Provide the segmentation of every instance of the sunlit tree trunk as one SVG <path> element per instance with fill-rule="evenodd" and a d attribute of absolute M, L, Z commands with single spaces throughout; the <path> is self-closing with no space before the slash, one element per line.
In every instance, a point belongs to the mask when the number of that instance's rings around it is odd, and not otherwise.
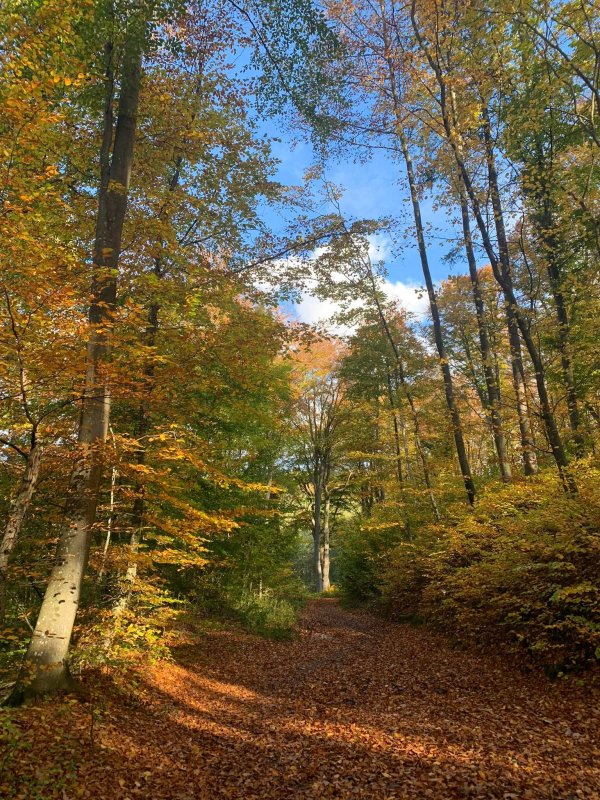
<path fill-rule="evenodd" d="M 520 351 L 519 331 L 534 368 L 542 418 L 551 450 L 566 491 L 573 493 L 577 491 L 576 484 L 568 468 L 568 460 L 556 422 L 546 385 L 544 365 L 527 318 L 518 302 L 514 291 L 496 169 L 493 152 L 487 107 L 482 107 L 483 127 L 488 175 L 488 187 L 490 192 L 498 243 L 498 257 L 494 249 L 481 208 L 481 203 L 466 165 L 459 142 L 459 137 L 453 127 L 449 112 L 448 87 L 440 65 L 423 39 L 417 22 L 415 0 L 412 0 L 410 13 L 412 25 L 418 43 L 436 77 L 440 92 L 440 106 L 445 134 L 455 159 L 458 175 L 469 198 L 481 237 L 495 277 L 503 292 L 506 303 L 512 359 L 517 358 Z M 523 399 L 524 395 L 525 378 L 521 360 L 520 368 L 515 376 L 523 386 Z M 524 459 L 528 453 L 528 448 L 524 448 Z"/>
<path fill-rule="evenodd" d="M 94 268 L 89 315 L 89 337 L 87 349 L 87 365 L 78 439 L 78 451 L 71 476 L 64 520 L 59 537 L 55 564 L 51 573 L 35 628 L 19 678 L 10 702 L 19 702 L 27 696 L 69 687 L 68 652 L 89 552 L 91 529 L 95 519 L 103 463 L 102 452 L 108 429 L 110 398 L 105 367 L 116 304 L 117 274 L 133 157 L 141 74 L 143 35 L 139 27 L 132 23 L 122 62 L 120 95 L 107 184 L 103 181 L 100 186 L 93 260 Z M 112 138 L 105 127 L 113 121 L 108 113 L 105 117 L 104 143 Z"/>
<path fill-rule="evenodd" d="M 386 367 L 386 377 L 387 393 L 391 411 L 393 424 L 396 462 L 396 472 L 399 485 L 402 491 L 404 488 L 404 482 L 401 445 L 400 440 L 400 434 L 392 385 L 391 376 L 389 371 Z"/>
<path fill-rule="evenodd" d="M 323 577 L 321 552 L 322 542 L 322 533 L 321 529 L 322 517 L 321 511 L 322 499 L 322 484 L 321 471 L 319 467 L 315 467 L 313 475 L 314 496 L 313 501 L 313 528 L 312 532 L 313 540 L 313 559 L 316 589 L 318 593 L 323 591 Z"/>
<path fill-rule="evenodd" d="M 381 13 L 383 41 L 385 51 L 384 55 L 387 67 L 388 86 L 394 115 L 395 131 L 405 163 L 413 212 L 413 218 L 420 261 L 426 286 L 433 325 L 434 338 L 444 385 L 445 398 L 450 417 L 457 458 L 468 501 L 472 505 L 475 500 L 476 493 L 465 444 L 462 425 L 455 395 L 453 381 L 443 335 L 436 294 L 430 271 L 421 212 L 418 190 L 408 142 L 404 129 L 401 106 L 398 91 L 396 68 L 391 55 L 394 47 L 385 9 L 380 3 Z"/>
<path fill-rule="evenodd" d="M 436 294 L 429 267 L 419 200 L 412 162 L 407 141 L 399 118 L 396 127 L 406 167 L 413 209 L 414 220 L 421 263 L 429 300 L 430 310 L 433 323 L 434 337 L 444 384 L 445 397 L 451 420 L 456 451 L 462 478 L 469 503 L 473 505 L 475 498 L 475 488 L 465 444 L 461 420 L 455 396 L 453 381 L 444 341 Z"/>
<path fill-rule="evenodd" d="M 569 317 L 565 297 L 561 285 L 560 269 L 556 263 L 556 255 L 552 241 L 546 244 L 549 252 L 548 261 L 548 270 L 554 302 L 558 326 L 558 341 L 563 379 L 565 385 L 569 424 L 578 457 L 582 457 L 584 453 L 584 440 L 581 429 L 581 421 L 579 409 L 579 404 L 573 366 Z"/>
<path fill-rule="evenodd" d="M 412 0 L 410 12 L 412 26 L 418 43 L 436 77 L 440 92 L 439 101 L 444 131 L 457 165 L 459 180 L 470 201 L 484 245 L 495 276 L 499 281 L 505 297 L 513 380 L 515 390 L 525 474 L 534 474 L 537 470 L 537 465 L 526 397 L 526 382 L 521 353 L 520 331 L 526 339 L 524 329 L 527 325 L 518 308 L 512 285 L 506 242 L 497 181 L 495 181 L 496 196 L 494 197 L 494 177 L 490 170 L 489 150 L 486 144 L 489 184 L 492 195 L 493 214 L 499 241 L 500 263 L 494 251 L 487 227 L 480 210 L 480 203 L 465 165 L 460 136 L 452 122 L 452 96 L 448 89 L 439 61 L 439 52 L 433 54 L 423 39 L 416 17 L 416 2 Z M 529 335 L 529 344 L 535 349 L 533 339 Z"/>
<path fill-rule="evenodd" d="M 581 428 L 581 418 L 579 408 L 579 401 L 575 382 L 571 341 L 571 327 L 563 283 L 563 271 L 560 261 L 560 250 L 553 210 L 553 203 L 548 182 L 552 175 L 552 169 L 549 177 L 546 173 L 543 153 L 539 154 L 536 163 L 538 173 L 530 182 L 533 188 L 529 190 L 537 208 L 531 216 L 533 223 L 537 229 L 542 247 L 541 257 L 545 263 L 554 304 L 558 334 L 558 347 L 560 354 L 563 382 L 565 387 L 569 424 L 577 454 L 580 458 L 584 452 L 584 440 Z"/>
<path fill-rule="evenodd" d="M 39 475 L 42 452 L 41 446 L 34 440 L 25 460 L 25 466 L 16 495 L 11 503 L 0 546 L 0 582 L 4 579 L 10 556 L 17 543 L 23 522 L 31 501 Z"/>
<path fill-rule="evenodd" d="M 392 416 L 396 462 L 396 473 L 401 495 L 405 499 L 406 485 L 402 461 L 402 451 L 400 435 L 400 429 L 394 391 L 393 392 L 392 379 L 388 365 L 386 363 L 386 379 L 388 399 Z M 408 539 L 412 539 L 412 531 L 408 508 L 406 508 L 404 515 L 405 532 Z M 429 486 L 430 500 L 433 499 L 433 504 L 434 514 L 437 514 L 437 506 L 430 487 Z"/>
<path fill-rule="evenodd" d="M 321 558 L 322 562 L 321 575 L 321 591 L 327 592 L 330 588 L 330 498 L 329 491 L 326 489 L 324 490 L 322 524 L 322 554 Z"/>
<path fill-rule="evenodd" d="M 506 312 L 513 379 L 516 399 L 525 475 L 537 474 L 538 469 L 534 446 L 533 435 L 526 394 L 526 378 L 519 332 L 519 325 L 514 304 L 507 298 L 506 305 Z M 484 112 L 484 135 L 486 150 L 486 160 L 488 168 L 488 177 L 498 248 L 498 255 L 504 283 L 510 294 L 514 295 L 512 272 L 509 256 L 508 246 L 493 147 L 487 112 Z"/>
<path fill-rule="evenodd" d="M 405 396 L 410 409 L 414 432 L 415 444 L 421 463 L 425 483 L 435 519 L 439 521 L 441 517 L 433 490 L 430 472 L 422 442 L 419 416 L 410 387 L 406 379 L 401 354 L 388 323 L 385 312 L 381 303 L 370 259 L 363 259 L 368 281 L 372 292 L 372 298 L 376 308 L 381 327 L 389 343 L 395 358 L 395 376 Z"/>

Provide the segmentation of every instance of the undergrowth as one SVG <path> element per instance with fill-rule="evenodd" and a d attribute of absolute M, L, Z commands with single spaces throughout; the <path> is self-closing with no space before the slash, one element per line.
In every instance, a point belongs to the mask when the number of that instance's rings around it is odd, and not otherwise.
<path fill-rule="evenodd" d="M 457 505 L 442 524 L 423 526 L 412 540 L 383 541 L 380 537 L 351 532 L 345 537 L 343 558 L 348 567 L 342 578 L 342 588 L 347 598 L 375 606 L 397 620 L 421 620 L 451 634 L 455 641 L 526 654 L 553 676 L 594 667 L 600 660 L 600 471 L 597 466 L 588 462 L 577 465 L 577 496 L 565 495 L 552 472 L 502 487 L 495 485 L 482 492 L 473 511 Z"/>

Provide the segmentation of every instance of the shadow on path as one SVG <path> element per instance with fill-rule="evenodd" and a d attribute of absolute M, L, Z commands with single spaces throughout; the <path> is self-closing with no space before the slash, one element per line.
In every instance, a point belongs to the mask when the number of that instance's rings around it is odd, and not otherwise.
<path fill-rule="evenodd" d="M 241 800 L 285 800 L 295 798 L 361 798 L 365 800 L 473 798 L 511 800 L 600 798 L 599 721 L 597 699 L 578 689 L 551 684 L 543 676 L 518 674 L 495 659 L 451 649 L 443 638 L 419 628 L 395 625 L 364 613 L 346 611 L 331 599 L 310 602 L 302 619 L 298 637 L 288 642 L 267 641 L 236 631 L 212 631 L 175 653 L 175 662 L 152 667 L 141 677 L 147 703 L 117 701 L 114 690 L 103 678 L 95 689 L 106 698 L 106 712 L 95 722 L 93 747 L 89 735 L 90 713 L 81 703 L 66 705 L 61 712 L 46 702 L 28 711 L 37 716 L 28 756 L 20 765 L 24 778 L 12 782 L 9 797 L 29 797 L 26 787 L 35 781 L 35 756 L 41 745 L 38 725 L 46 714 L 47 747 L 68 747 L 69 757 L 61 763 L 68 779 L 45 787 L 42 799 L 86 797 L 104 799 L 200 800 L 218 798 Z"/>

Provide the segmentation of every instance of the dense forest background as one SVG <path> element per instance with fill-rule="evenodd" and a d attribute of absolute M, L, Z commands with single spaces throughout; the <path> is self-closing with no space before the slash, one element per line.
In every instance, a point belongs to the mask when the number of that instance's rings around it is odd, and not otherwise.
<path fill-rule="evenodd" d="M 116 669 L 165 655 L 182 620 L 213 613 L 228 615 L 263 635 L 289 636 L 307 591 L 334 592 L 400 620 L 426 621 L 464 642 L 512 651 L 557 676 L 592 668 L 600 657 L 600 441 L 599 255 L 600 25 L 594 0 L 495 0 L 491 2 L 364 0 L 237 2 L 230 0 L 13 0 L 0 8 L 0 519 L 0 660 L 12 701 L 64 687 L 89 666 Z M 343 190 L 327 179 L 330 164 L 366 160 L 383 149 L 398 177 L 397 215 L 362 220 L 344 215 Z M 392 244 L 386 257 L 397 263 L 417 252 L 429 314 L 417 319 L 385 294 L 386 265 L 374 245 L 382 235 Z M 313 145 L 314 163 L 301 185 L 283 186 L 261 121 L 268 118 Z M 433 233 L 422 210 L 431 207 L 461 228 L 446 257 L 454 276 L 434 281 L 427 252 Z M 288 309 L 309 290 L 338 311 L 329 329 L 299 322 Z"/>

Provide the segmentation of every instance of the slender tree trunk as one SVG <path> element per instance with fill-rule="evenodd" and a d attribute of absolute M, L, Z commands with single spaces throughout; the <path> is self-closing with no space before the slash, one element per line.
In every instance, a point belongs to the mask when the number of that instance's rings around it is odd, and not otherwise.
<path fill-rule="evenodd" d="M 407 140 L 403 130 L 399 114 L 397 114 L 397 132 L 406 166 L 413 209 L 413 213 L 420 259 L 428 295 L 431 314 L 433 323 L 434 337 L 443 379 L 446 401 L 450 416 L 458 461 L 468 500 L 471 506 L 474 502 L 476 494 L 465 444 L 460 416 L 455 397 L 452 376 L 445 346 L 435 290 L 430 272 L 422 222 L 417 186 Z"/>
<path fill-rule="evenodd" d="M 129 543 L 130 552 L 132 557 L 121 584 L 121 591 L 115 605 L 115 622 L 128 606 L 137 576 L 137 561 L 136 556 L 143 538 L 144 515 L 145 511 L 144 485 L 141 481 L 135 485 L 135 495 L 131 518 L 132 530 Z M 145 391 L 138 408 L 135 433 L 138 443 L 136 451 L 136 463 L 141 466 L 146 463 L 146 454 L 145 439 L 150 430 L 150 421 L 148 417 L 148 403 L 154 387 L 155 363 L 151 356 L 143 370 L 146 381 Z M 160 305 L 153 299 L 148 308 L 148 322 L 144 336 L 144 343 L 150 353 L 154 350 L 158 333 Z M 183 161 L 183 156 L 176 156 L 173 173 L 168 183 L 168 192 L 173 193 L 179 183 Z M 158 280 L 163 279 L 163 257 L 159 254 L 154 260 L 153 272 Z M 163 223 L 167 217 L 167 203 L 158 217 Z M 161 249 L 164 243 L 160 241 Z"/>
<path fill-rule="evenodd" d="M 403 413 L 401 408 L 398 409 L 399 417 L 399 423 L 402 443 L 402 447 L 404 455 L 404 459 L 406 467 L 406 478 L 408 483 L 414 480 L 409 450 L 407 431 Z"/>
<path fill-rule="evenodd" d="M 396 405 L 392 383 L 392 378 L 389 368 L 386 363 L 386 378 L 388 394 L 388 398 L 392 415 L 394 434 L 395 453 L 396 457 L 397 477 L 401 495 L 405 497 L 406 487 L 404 479 L 402 463 L 402 453 L 399 428 Z M 410 541 L 413 537 L 409 513 L 405 502 L 404 522 L 406 536 Z M 434 498 L 433 503 L 435 511 L 437 511 L 437 506 Z M 430 488 L 430 497 L 433 496 Z"/>
<path fill-rule="evenodd" d="M 393 424 L 396 461 L 396 472 L 399 485 L 401 490 L 404 491 L 404 482 L 400 438 L 399 428 L 394 399 L 390 371 L 386 367 L 386 376 L 388 396 Z"/>
<path fill-rule="evenodd" d="M 440 521 L 441 518 L 433 490 L 428 463 L 422 444 L 419 417 L 410 388 L 405 377 L 403 364 L 400 352 L 391 331 L 381 304 L 370 261 L 367 260 L 365 264 L 368 279 L 371 286 L 373 299 L 375 304 L 382 329 L 393 351 L 396 363 L 396 377 L 402 388 L 410 408 L 414 431 L 416 448 L 421 461 L 424 479 L 432 508 L 436 521 Z"/>
<path fill-rule="evenodd" d="M 464 241 L 476 313 L 480 346 L 487 392 L 484 408 L 490 420 L 499 467 L 502 480 L 506 483 L 510 482 L 512 476 L 500 410 L 501 404 L 500 388 L 497 382 L 488 331 L 488 322 L 475 259 L 468 209 L 467 199 L 461 184 L 460 193 L 460 202 Z"/>
<path fill-rule="evenodd" d="M 330 587 L 330 498 L 329 493 L 325 488 L 324 493 L 322 528 L 322 563 L 321 578 L 322 586 L 321 590 L 325 592 L 329 591 Z"/>
<path fill-rule="evenodd" d="M 542 242 L 543 252 L 553 298 L 558 329 L 558 347 L 560 352 L 563 381 L 565 386 L 569 423 L 578 458 L 584 455 L 584 438 L 582 432 L 578 398 L 574 375 L 571 342 L 571 330 L 567 304 L 563 289 L 562 272 L 559 260 L 559 248 L 554 223 L 551 198 L 544 178 L 540 177 L 536 184 L 536 198 L 542 209 L 538 219 L 534 218 L 538 228 Z"/>
<path fill-rule="evenodd" d="M 399 359 L 397 363 L 397 369 L 398 379 L 402 388 L 411 412 L 415 442 L 415 446 L 421 462 L 424 481 L 435 520 L 439 522 L 441 520 L 441 516 L 434 493 L 430 470 L 422 440 L 419 415 L 410 389 L 405 377 L 402 363 Z"/>
<path fill-rule="evenodd" d="M 440 521 L 441 517 L 435 497 L 427 458 L 422 442 L 420 423 L 418 412 L 408 383 L 404 373 L 404 368 L 400 352 L 391 331 L 376 292 L 374 296 L 379 318 L 383 329 L 393 351 L 396 362 L 395 372 L 397 381 L 401 387 L 410 409 L 413 426 L 415 445 L 421 463 L 424 481 L 428 494 L 435 520 Z M 375 282 L 371 271 L 370 272 L 371 281 Z"/>
<path fill-rule="evenodd" d="M 115 509 L 115 502 L 116 486 L 118 478 L 118 470 L 114 465 L 111 471 L 109 507 L 109 515 L 107 521 L 107 527 L 102 554 L 100 567 L 97 580 L 98 584 L 101 585 L 103 580 L 106 569 L 106 565 L 108 554 L 112 539 L 113 530 L 116 518 Z M 112 438 L 116 457 L 116 450 L 114 434 L 109 425 L 109 430 Z"/>
<path fill-rule="evenodd" d="M 7 595 L 9 594 L 7 583 L 7 570 L 11 554 L 18 541 L 23 523 L 38 481 L 42 453 L 42 449 L 33 434 L 29 452 L 26 457 L 24 470 L 17 493 L 11 504 L 0 547 L 0 621 L 5 614 Z M 29 626 L 29 620 L 25 614 L 26 621 Z"/>
<path fill-rule="evenodd" d="M 440 105 L 446 137 L 453 153 L 459 175 L 469 199 L 493 273 L 504 294 L 509 324 L 509 334 L 513 356 L 520 350 L 520 341 L 516 341 L 513 334 L 520 332 L 533 365 L 544 426 L 560 476 L 566 491 L 574 494 L 578 489 L 568 469 L 568 460 L 556 423 L 546 385 L 544 365 L 530 329 L 529 322 L 518 302 L 513 289 L 508 252 L 496 172 L 491 145 L 491 133 L 485 117 L 487 109 L 483 109 L 489 188 L 492 195 L 492 201 L 499 242 L 500 258 L 496 256 L 481 209 L 481 205 L 465 163 L 462 153 L 458 134 L 454 130 L 449 116 L 447 102 L 447 86 L 439 65 L 432 56 L 420 33 L 416 18 L 415 1 L 411 0 L 411 22 L 419 45 L 436 77 L 440 91 Z M 518 378 L 524 382 L 522 363 Z"/>
<path fill-rule="evenodd" d="M 514 305 L 507 298 L 506 307 L 511 361 L 523 455 L 524 469 L 526 475 L 536 474 L 538 470 L 526 393 L 526 377 L 523 361 L 519 326 Z M 510 294 L 514 296 L 512 273 L 505 227 L 492 139 L 487 109 L 483 112 L 484 126 L 484 135 L 490 192 L 498 247 L 498 256 L 504 284 L 508 287 Z"/>
<path fill-rule="evenodd" d="M 468 335 L 462 320 L 459 324 L 459 330 L 457 331 L 464 353 L 467 371 L 470 376 L 472 383 L 483 410 L 487 413 L 488 405 L 488 397 L 486 393 L 486 389 L 482 385 L 477 372 L 477 368 L 471 352 L 471 346 Z"/>
<path fill-rule="evenodd" d="M 59 537 L 56 558 L 22 670 L 10 701 L 18 704 L 25 697 L 69 687 L 68 652 L 89 552 L 91 528 L 95 520 L 102 468 L 102 451 L 108 430 L 110 399 L 104 362 L 107 355 L 116 301 L 117 273 L 133 157 L 141 73 L 143 33 L 139 25 L 131 24 L 122 66 L 120 96 L 108 182 L 100 187 L 93 261 L 94 270 L 89 318 L 90 331 L 87 352 L 87 366 L 78 440 L 78 452 L 71 477 L 64 521 Z"/>
<path fill-rule="evenodd" d="M 505 291 L 509 313 L 509 324 L 514 315 L 515 321 L 513 325 L 517 341 L 519 328 L 520 329 L 534 367 L 537 388 L 540 401 L 542 417 L 544 421 L 547 435 L 556 463 L 562 476 L 570 491 L 576 490 L 573 478 L 567 473 L 568 459 L 563 445 L 547 390 L 544 367 L 539 350 L 534 343 L 530 329 L 517 304 L 512 284 L 512 275 L 500 196 L 489 119 L 486 108 L 482 112 L 483 122 L 483 129 L 488 167 L 488 177 L 497 235 L 502 287 Z M 520 365 L 522 370 L 522 359 Z"/>
<path fill-rule="evenodd" d="M 551 262 L 555 259 L 549 259 L 548 269 L 554 301 L 558 325 L 558 340 L 563 378 L 565 384 L 569 423 L 576 449 L 577 456 L 581 458 L 584 454 L 584 441 L 581 429 L 581 423 L 577 393 L 574 375 L 570 337 L 570 325 L 565 298 L 561 287 L 560 274 L 555 264 Z"/>
<path fill-rule="evenodd" d="M 42 447 L 34 440 L 26 457 L 24 470 L 17 493 L 11 504 L 0 546 L 0 583 L 4 579 L 10 556 L 16 545 L 20 534 L 22 525 L 33 495 L 38 480 L 42 453 Z"/>
<path fill-rule="evenodd" d="M 544 365 L 530 329 L 529 322 L 518 302 L 513 289 L 506 237 L 489 125 L 486 108 L 481 109 L 484 121 L 483 130 L 487 156 L 488 180 L 498 238 L 498 258 L 494 250 L 481 209 L 481 205 L 465 163 L 460 146 L 460 137 L 453 127 L 448 111 L 447 86 L 439 64 L 433 57 L 428 47 L 423 41 L 416 18 L 415 0 L 412 1 L 410 14 L 413 28 L 419 45 L 436 77 L 440 91 L 440 105 L 445 134 L 454 156 L 458 172 L 469 199 L 493 273 L 504 294 L 509 324 L 509 336 L 514 357 L 520 352 L 520 342 L 515 339 L 514 333 L 520 332 L 533 365 L 543 421 L 557 467 L 566 491 L 573 493 L 577 491 L 575 482 L 568 470 L 568 460 L 556 422 L 547 390 Z M 522 363 L 518 378 L 524 382 Z"/>
<path fill-rule="evenodd" d="M 137 553 L 143 538 L 144 517 L 145 511 L 144 486 L 143 482 L 137 482 L 134 489 L 135 497 L 132 508 L 131 519 L 131 531 L 129 543 L 131 558 L 121 582 L 121 589 L 114 608 L 115 614 L 115 623 L 128 606 L 137 577 Z M 141 400 L 138 408 L 135 435 L 138 443 L 135 455 L 135 460 L 138 466 L 143 466 L 146 462 L 146 452 L 145 439 L 150 429 L 150 421 L 148 417 L 148 397 L 152 391 L 154 378 L 154 362 L 151 358 L 145 367 L 146 389 L 146 395 Z M 145 334 L 145 345 L 151 350 L 155 347 L 158 328 L 159 305 L 154 302 L 150 304 L 148 315 L 148 324 Z M 157 260 L 155 267 L 155 273 L 160 276 L 160 265 Z"/>
<path fill-rule="evenodd" d="M 314 491 L 313 508 L 313 558 L 316 589 L 319 593 L 323 591 L 323 578 L 321 553 L 322 539 L 321 523 L 322 519 L 321 507 L 322 503 L 322 482 L 320 469 L 315 468 L 313 478 Z"/>
<path fill-rule="evenodd" d="M 443 379 L 446 402 L 449 411 L 458 462 L 468 501 L 472 506 L 475 500 L 476 493 L 465 444 L 460 416 L 455 397 L 453 381 L 444 341 L 436 295 L 430 271 L 417 186 L 407 139 L 404 131 L 396 77 L 396 70 L 390 54 L 393 46 L 390 35 L 383 6 L 381 6 L 382 13 L 384 44 L 386 51 L 385 57 L 388 69 L 389 85 L 395 121 L 396 134 L 398 138 L 405 163 L 409 185 L 419 255 L 428 295 L 434 331 L 434 337 Z"/>

